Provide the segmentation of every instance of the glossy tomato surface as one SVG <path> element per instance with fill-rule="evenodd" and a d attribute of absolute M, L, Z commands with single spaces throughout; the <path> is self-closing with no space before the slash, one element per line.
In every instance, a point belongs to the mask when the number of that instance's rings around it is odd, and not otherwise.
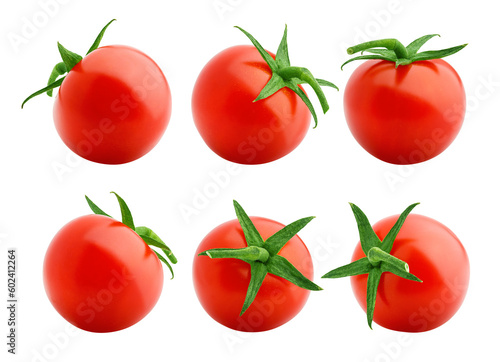
<path fill-rule="evenodd" d="M 193 264 L 193 277 L 195 290 L 199 300 L 204 309 L 214 320 L 230 328 L 241 331 L 254 332 L 269 330 L 278 327 L 293 318 L 303 307 L 306 302 L 310 292 L 274 275 L 267 274 L 261 287 L 254 301 L 242 316 L 239 316 L 244 302 L 250 280 L 250 267 L 248 263 L 237 259 L 211 259 L 206 256 L 198 256 L 199 253 L 212 248 L 242 248 L 247 246 L 242 229 L 237 219 L 222 224 L 211 231 L 202 241 L 197 249 Z M 282 249 L 278 254 L 288 259 L 307 279 L 312 279 L 313 275 L 312 259 L 307 248 L 296 234 Z M 252 221 L 265 240 L 276 232 L 285 226 L 270 219 L 258 217 L 250 217 Z"/>
<path fill-rule="evenodd" d="M 229 48 L 216 55 L 208 62 L 199 75 L 193 90 L 192 101 L 192 111 L 195 124 L 200 134 L 208 146 L 217 154 L 227 160 L 243 164 L 260 164 L 270 162 L 285 156 L 297 147 L 304 138 L 311 123 L 311 114 L 307 107 L 297 95 L 287 88 L 282 89 L 266 99 L 254 101 L 271 77 L 271 71 L 254 46 L 241 45 Z"/>
<path fill-rule="evenodd" d="M 147 153 L 159 142 L 169 122 L 171 111 L 171 95 L 168 83 L 158 65 L 144 53 L 131 47 L 118 45 L 98 48 L 85 57 L 68 73 L 59 90 L 54 106 L 54 119 L 56 128 L 64 143 L 73 151 L 80 156 L 91 161 L 107 164 L 122 164 L 138 159 Z"/>
<path fill-rule="evenodd" d="M 462 126 L 466 105 L 465 92 L 459 75 L 448 63 L 441 59 L 418 61 L 408 65 L 401 65 L 396 68 L 393 62 L 378 60 L 369 60 L 360 65 L 352 74 L 345 88 L 344 101 L 344 109 L 347 122 L 354 137 L 366 151 L 383 161 L 394 164 L 413 164 L 429 160 L 442 152 L 453 142 Z"/>
<path fill-rule="evenodd" d="M 163 272 L 161 263 L 155 254 L 135 232 L 120 222 L 102 215 L 86 215 L 73 220 L 64 226 L 55 236 L 50 244 L 45 257 L 43 269 L 43 279 L 48 298 L 58 312 L 69 322 L 79 328 L 93 332 L 110 332 L 124 329 L 138 322 L 149 313 L 159 299 L 163 284 Z"/>
<path fill-rule="evenodd" d="M 416 214 L 410 214 L 407 218 L 395 240 L 391 254 L 408 263 L 411 273 L 421 279 L 422 283 L 407 280 L 386 272 L 381 277 L 378 289 L 373 320 L 379 325 L 389 329 L 407 332 L 419 332 L 431 330 L 447 322 L 458 310 L 462 304 L 468 288 L 470 269 L 467 253 L 456 235 L 448 228 L 434 219 Z M 366 312 L 366 297 L 367 275 L 351 276 L 351 282 L 354 293 L 360 305 Z M 399 215 L 395 215 L 384 219 L 372 226 L 378 237 L 382 240 L 395 223 Z M 353 261 L 365 256 L 358 242 L 353 255 Z"/>

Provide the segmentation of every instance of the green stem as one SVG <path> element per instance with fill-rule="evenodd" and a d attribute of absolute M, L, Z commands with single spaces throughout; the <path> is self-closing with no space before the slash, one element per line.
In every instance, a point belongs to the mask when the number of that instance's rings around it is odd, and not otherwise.
<path fill-rule="evenodd" d="M 22 109 L 25 103 L 32 98 L 41 94 L 46 93 L 47 95 L 52 97 L 54 89 L 60 86 L 65 78 L 65 74 L 70 72 L 75 65 L 82 60 L 81 56 L 66 49 L 59 43 L 57 43 L 60 54 L 63 61 L 55 65 L 50 75 L 47 86 L 33 93 L 24 100 L 21 106 Z M 98 47 L 106 29 L 116 19 L 113 19 L 103 28 L 87 53 L 87 55 Z"/>
<path fill-rule="evenodd" d="M 63 78 L 60 78 L 51 84 L 43 88 L 27 97 L 23 102 L 21 106 L 21 108 L 23 108 L 26 102 L 34 97 L 42 94 L 47 92 L 60 86 L 65 78 L 66 77 L 61 77 Z"/>
<path fill-rule="evenodd" d="M 322 278 L 337 278 L 364 274 L 368 274 L 366 298 L 367 306 L 367 319 L 369 327 L 372 328 L 372 323 L 373 319 L 378 286 L 383 273 L 388 272 L 405 279 L 413 281 L 422 282 L 419 278 L 414 275 L 409 273 L 409 267 L 407 263 L 390 254 L 397 236 L 409 214 L 418 203 L 413 204 L 406 208 L 384 239 L 380 242 L 379 236 L 375 233 L 366 216 L 360 208 L 351 203 L 351 207 L 357 222 L 360 238 L 360 242 L 362 249 L 366 256 L 351 263 L 335 269 L 325 274 Z"/>
<path fill-rule="evenodd" d="M 353 46 L 347 49 L 347 52 L 349 55 L 369 49 L 379 47 L 385 48 L 394 52 L 398 59 L 403 59 L 408 58 L 408 53 L 406 47 L 400 42 L 396 39 L 391 38 L 389 39 L 382 39 L 378 40 L 370 41 Z"/>
<path fill-rule="evenodd" d="M 370 262 L 374 266 L 378 266 L 381 262 L 385 262 L 395 266 L 399 269 L 404 271 L 409 272 L 409 267 L 407 263 L 399 259 L 377 247 L 373 247 L 368 251 L 367 257 Z"/>
<path fill-rule="evenodd" d="M 206 250 L 198 254 L 198 256 L 208 256 L 211 258 L 229 258 L 241 260 L 249 264 L 251 276 L 244 303 L 240 313 L 241 316 L 253 302 L 268 273 L 275 275 L 301 288 L 309 290 L 321 290 L 322 288 L 318 286 L 301 273 L 295 266 L 282 256 L 278 255 L 280 251 L 299 231 L 313 219 L 313 217 L 303 218 L 285 226 L 269 237 L 265 241 L 248 215 L 235 199 L 233 202 L 238 221 L 241 227 L 245 241 L 247 246 L 243 248 L 217 248 Z"/>
<path fill-rule="evenodd" d="M 238 249 L 228 249 L 224 248 L 207 250 L 198 255 L 206 255 L 212 258 L 234 258 L 246 261 L 259 261 L 265 263 L 269 258 L 269 252 L 264 248 L 256 246 L 249 246 L 244 248 Z"/>
<path fill-rule="evenodd" d="M 137 234 L 149 247 L 153 246 L 162 250 L 165 255 L 173 264 L 177 264 L 177 259 L 173 254 L 170 248 L 162 241 L 160 237 L 149 228 L 141 226 L 135 227 L 130 209 L 124 200 L 116 192 L 112 192 L 116 197 L 120 207 L 122 218 L 122 223 L 137 233 Z M 112 217 L 101 209 L 92 201 L 86 196 L 85 197 L 87 202 L 92 211 L 96 214 L 112 218 Z M 161 262 L 163 262 L 169 269 L 172 275 L 173 280 L 174 274 L 172 267 L 167 260 L 155 250 L 151 248 Z M 62 83 L 62 78 L 60 80 Z"/>
<path fill-rule="evenodd" d="M 64 63 L 65 62 L 61 62 L 57 64 L 56 65 L 52 71 L 47 84 L 49 85 L 55 82 L 59 76 L 62 76 L 67 73 L 67 69 Z M 51 89 L 47 91 L 47 95 L 52 97 L 53 93 L 53 89 Z"/>
<path fill-rule="evenodd" d="M 329 106 L 325 95 L 320 85 L 317 80 L 310 71 L 306 68 L 300 67 L 289 66 L 283 68 L 278 71 L 278 73 L 283 79 L 288 80 L 295 78 L 299 79 L 304 82 L 310 85 L 313 89 L 318 98 L 321 105 L 324 113 L 329 109 Z"/>

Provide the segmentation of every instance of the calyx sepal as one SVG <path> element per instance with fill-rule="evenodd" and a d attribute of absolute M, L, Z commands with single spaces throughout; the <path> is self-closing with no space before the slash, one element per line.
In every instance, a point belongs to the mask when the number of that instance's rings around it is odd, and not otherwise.
<path fill-rule="evenodd" d="M 83 58 L 83 57 L 68 50 L 58 42 L 57 44 L 59 52 L 63 61 L 55 65 L 50 75 L 47 86 L 33 93 L 24 100 L 21 106 L 22 109 L 26 102 L 34 97 L 44 93 L 51 97 L 53 96 L 53 90 L 60 86 L 63 82 L 66 76 L 76 64 L 80 62 Z M 92 45 L 86 54 L 87 55 L 98 48 L 106 30 L 111 23 L 117 19 L 111 19 L 100 32 Z"/>
<path fill-rule="evenodd" d="M 326 97 L 323 92 L 320 86 L 328 86 L 338 90 L 337 85 L 325 80 L 315 78 L 307 68 L 291 66 L 288 52 L 287 35 L 287 25 L 285 28 L 283 36 L 277 51 L 275 59 L 270 55 L 254 37 L 242 28 L 235 26 L 247 36 L 258 51 L 271 70 L 272 74 L 271 78 L 258 95 L 254 102 L 264 99 L 272 95 L 281 89 L 286 87 L 296 93 L 307 106 L 313 117 L 315 125 L 314 129 L 317 125 L 317 116 L 313 106 L 310 100 L 303 90 L 298 85 L 306 83 L 311 86 L 317 96 L 324 114 L 328 111 L 329 107 Z"/>
<path fill-rule="evenodd" d="M 122 218 L 121 222 L 128 227 L 137 233 L 141 238 L 155 253 L 160 261 L 166 265 L 170 271 L 173 279 L 174 275 L 173 269 L 170 263 L 175 264 L 177 263 L 177 259 L 174 255 L 169 247 L 165 244 L 161 238 L 148 227 L 140 226 L 136 227 L 130 210 L 125 201 L 115 192 L 110 192 L 115 195 L 119 204 Z M 113 217 L 106 213 L 101 209 L 92 201 L 86 196 L 85 197 L 88 205 L 95 214 L 113 218 Z M 151 247 L 159 248 L 163 255 Z"/>
<path fill-rule="evenodd" d="M 367 323 L 372 330 L 372 324 L 375 306 L 377 291 L 380 279 L 383 272 L 390 272 L 405 279 L 418 282 L 423 282 L 418 277 L 410 273 L 408 264 L 390 254 L 397 235 L 407 217 L 418 203 L 414 203 L 405 209 L 389 232 L 382 241 L 378 237 L 371 226 L 366 216 L 359 207 L 351 203 L 350 205 L 357 222 L 360 238 L 361 247 L 366 256 L 348 264 L 335 269 L 322 276 L 322 278 L 339 278 L 364 274 L 368 274 L 367 287 Z"/>
<path fill-rule="evenodd" d="M 274 234 L 264 241 L 262 237 L 251 220 L 241 206 L 237 201 L 233 201 L 236 214 L 239 222 L 242 227 L 247 245 L 247 247 L 233 249 L 229 248 L 218 248 L 206 250 L 198 254 L 198 256 L 207 256 L 211 258 L 235 258 L 246 262 L 250 265 L 251 271 L 251 277 L 244 303 L 240 312 L 240 316 L 247 310 L 254 300 L 265 278 L 268 273 L 278 276 L 302 288 L 309 290 L 321 290 L 323 289 L 307 278 L 286 259 L 278 254 L 285 244 L 315 217 L 308 217 L 300 219 L 286 226 Z"/>
<path fill-rule="evenodd" d="M 414 62 L 426 60 L 438 59 L 452 55 L 463 49 L 467 44 L 451 47 L 446 49 L 420 52 L 418 52 L 423 45 L 432 38 L 441 35 L 437 34 L 431 34 L 420 37 L 405 47 L 399 40 L 392 38 L 375 40 L 362 43 L 348 48 L 346 52 L 350 55 L 360 52 L 367 52 L 372 54 L 358 56 L 350 59 L 342 64 L 341 69 L 347 64 L 356 60 L 371 60 L 369 59 L 384 60 L 394 62 L 396 68 L 400 65 L 408 65 Z"/>

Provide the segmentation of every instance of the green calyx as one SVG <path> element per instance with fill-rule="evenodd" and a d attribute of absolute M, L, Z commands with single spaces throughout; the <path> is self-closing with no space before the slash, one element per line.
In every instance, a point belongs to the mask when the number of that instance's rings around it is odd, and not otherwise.
<path fill-rule="evenodd" d="M 271 78 L 254 101 L 258 101 L 267 98 L 281 89 L 287 87 L 298 95 L 307 106 L 313 117 L 315 125 L 314 129 L 317 125 L 317 116 L 313 106 L 310 100 L 305 93 L 298 85 L 306 83 L 311 86 L 318 98 L 324 114 L 328 111 L 329 107 L 326 97 L 323 92 L 321 86 L 328 86 L 338 90 L 337 86 L 330 82 L 325 80 L 315 78 L 307 68 L 297 67 L 291 67 L 289 57 L 287 39 L 287 28 L 285 25 L 285 31 L 277 51 L 275 59 L 269 54 L 253 36 L 241 28 L 236 26 L 240 30 L 249 38 L 271 70 L 272 74 Z"/>
<path fill-rule="evenodd" d="M 251 278 L 244 303 L 240 313 L 241 316 L 253 302 L 265 278 L 268 273 L 278 276 L 302 288 L 309 290 L 321 290 L 323 289 L 308 279 L 285 258 L 278 254 L 285 244 L 315 217 L 309 217 L 298 220 L 286 226 L 264 241 L 260 234 L 253 223 L 238 202 L 233 201 L 237 217 L 242 228 L 247 243 L 247 247 L 238 249 L 230 249 L 224 248 L 212 249 L 201 252 L 198 256 L 208 256 L 211 258 L 235 258 L 247 262 L 251 268 Z"/>
<path fill-rule="evenodd" d="M 335 269 L 325 274 L 322 278 L 339 278 L 364 274 L 368 274 L 367 287 L 367 319 L 369 327 L 372 328 L 372 324 L 378 286 L 382 273 L 386 272 L 390 272 L 400 277 L 413 281 L 422 282 L 419 278 L 409 272 L 409 267 L 407 263 L 397 258 L 390 254 L 396 237 L 408 215 L 418 203 L 413 204 L 405 209 L 389 232 L 382 241 L 378 238 L 370 224 L 365 214 L 355 205 L 351 203 L 351 207 L 357 222 L 360 238 L 361 247 L 366 256 L 351 263 Z"/>
<path fill-rule="evenodd" d="M 394 62 L 396 67 L 400 65 L 407 65 L 417 61 L 429 60 L 434 59 L 439 59 L 456 53 L 465 47 L 467 44 L 457 46 L 441 50 L 418 52 L 423 45 L 429 40 L 440 34 L 429 34 L 421 37 L 412 42 L 406 47 L 396 39 L 384 39 L 365 42 L 348 48 L 346 52 L 350 55 L 360 52 L 367 52 L 373 54 L 358 56 L 350 59 L 341 65 L 341 69 L 347 64 L 353 61 L 358 60 L 378 59 Z"/>
<path fill-rule="evenodd" d="M 61 85 L 65 78 L 66 74 L 70 72 L 73 67 L 83 59 L 83 57 L 68 50 L 58 42 L 58 49 L 63 61 L 55 65 L 48 80 L 47 86 L 33 93 L 24 100 L 21 106 L 22 109 L 26 102 L 36 96 L 45 93 L 49 96 L 53 96 L 53 90 Z M 87 55 L 98 48 L 106 30 L 111 23 L 117 19 L 113 19 L 105 25 L 105 26 L 100 32 L 92 45 L 86 54 Z"/>
<path fill-rule="evenodd" d="M 122 223 L 127 226 L 138 234 L 148 246 L 160 249 L 166 257 L 166 259 L 162 254 L 151 248 L 155 253 L 160 261 L 164 263 L 169 269 L 172 275 L 171 279 L 175 278 L 171 264 L 169 263 L 176 264 L 177 260 L 169 247 L 161 240 L 159 236 L 150 229 L 146 227 L 142 226 L 137 227 L 135 226 L 131 212 L 124 200 L 115 192 L 110 192 L 115 195 L 120 206 L 122 219 Z M 105 216 L 113 218 L 102 210 L 85 195 L 88 205 L 95 214 Z"/>

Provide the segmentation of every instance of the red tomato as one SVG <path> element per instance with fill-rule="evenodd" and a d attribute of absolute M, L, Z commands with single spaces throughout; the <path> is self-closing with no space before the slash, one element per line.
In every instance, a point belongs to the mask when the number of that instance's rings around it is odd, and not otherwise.
<path fill-rule="evenodd" d="M 217 154 L 227 160 L 243 164 L 260 164 L 270 162 L 285 156 L 297 147 L 304 138 L 311 123 L 311 114 L 304 102 L 291 89 L 283 88 L 268 98 L 254 102 L 254 101 L 271 77 L 272 71 L 254 46 L 241 45 L 229 48 L 219 53 L 208 62 L 201 72 L 195 84 L 192 99 L 192 107 L 194 122 L 200 134 L 208 146 Z"/>
<path fill-rule="evenodd" d="M 445 323 L 455 314 L 463 302 L 468 288 L 470 269 L 468 257 L 460 241 L 452 231 L 442 224 L 431 218 L 411 213 L 407 218 L 396 238 L 390 254 L 406 262 L 410 268 L 410 272 L 422 280 L 422 283 L 407 280 L 390 273 L 383 273 L 378 288 L 373 320 L 378 324 L 389 329 L 407 332 L 419 332 L 431 330 Z M 366 312 L 366 302 L 367 274 L 350 277 L 354 293 L 360 305 Z M 395 215 L 384 219 L 372 226 L 378 237 L 382 240 L 398 219 L 399 215 Z M 366 256 L 359 242 L 353 254 L 352 262 Z"/>
<path fill-rule="evenodd" d="M 353 73 L 346 85 L 344 99 L 344 109 L 348 125 L 353 135 L 360 145 L 371 154 L 383 161 L 395 164 L 412 164 L 429 160 L 444 151 L 456 137 L 462 125 L 465 114 L 466 101 L 464 88 L 460 78 L 454 69 L 445 61 L 441 59 L 418 61 L 408 65 L 401 65 L 396 68 L 394 62 L 382 60 L 369 60 L 360 65 Z"/>
<path fill-rule="evenodd" d="M 93 332 L 111 332 L 126 328 L 138 322 L 149 313 L 159 299 L 163 284 L 163 272 L 161 263 L 149 246 L 130 228 L 112 218 L 100 215 L 86 215 L 73 220 L 64 226 L 54 237 L 46 253 L 43 270 L 44 286 L 50 301 L 58 312 L 69 322 L 79 328 Z"/>
<path fill-rule="evenodd" d="M 56 129 L 64 142 L 70 149 L 82 157 L 91 161 L 108 164 L 121 164 L 136 160 L 150 151 L 160 140 L 169 122 L 171 111 L 171 95 L 168 83 L 157 64 L 147 55 L 136 49 L 126 46 L 104 46 L 94 50 L 73 67 L 64 80 L 60 88 L 54 106 L 54 117 Z"/>
<path fill-rule="evenodd" d="M 243 231 L 237 219 L 221 224 L 210 232 L 201 242 L 196 252 L 193 265 L 193 276 L 195 291 L 202 306 L 211 317 L 218 322 L 230 328 L 241 331 L 254 332 L 269 330 L 278 327 L 293 318 L 302 308 L 306 302 L 310 291 L 299 287 L 286 280 L 268 273 L 253 302 L 241 317 L 239 315 L 244 302 L 250 280 L 250 267 L 248 263 L 237 259 L 213 259 L 197 256 L 204 250 L 216 248 L 243 248 L 247 246 Z M 278 254 L 286 258 L 308 279 L 312 279 L 313 275 L 312 259 L 307 248 L 299 237 L 295 234 L 285 245 Z M 285 226 L 273 220 L 260 217 L 250 217 L 264 240 Z"/>

